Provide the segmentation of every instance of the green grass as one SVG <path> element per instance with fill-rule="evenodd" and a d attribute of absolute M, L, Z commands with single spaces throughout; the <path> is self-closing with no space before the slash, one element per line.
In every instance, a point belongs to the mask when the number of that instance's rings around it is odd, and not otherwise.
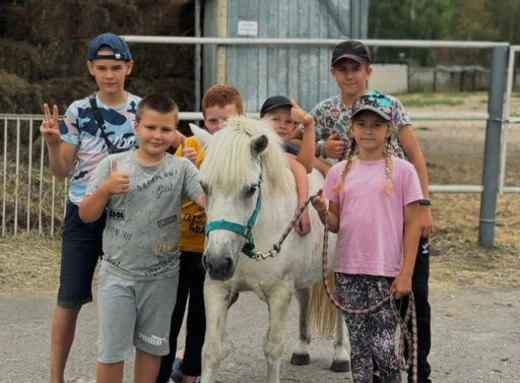
<path fill-rule="evenodd" d="M 458 106 L 464 104 L 464 97 L 465 96 L 461 95 L 430 93 L 426 93 L 418 95 L 417 94 L 401 95 L 398 99 L 407 107 L 425 107 L 446 105 L 449 106 Z"/>

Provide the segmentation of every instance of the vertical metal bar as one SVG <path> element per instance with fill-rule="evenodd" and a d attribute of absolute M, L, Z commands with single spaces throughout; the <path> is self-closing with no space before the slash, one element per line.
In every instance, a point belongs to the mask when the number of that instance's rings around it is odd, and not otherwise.
<path fill-rule="evenodd" d="M 27 216 L 26 218 L 27 222 L 26 229 L 29 234 L 30 228 L 31 206 L 31 199 L 32 177 L 32 153 L 33 123 L 33 119 L 31 116 L 29 123 L 29 136 L 28 170 L 28 177 L 27 208 Z"/>
<path fill-rule="evenodd" d="M 38 216 L 39 234 L 41 235 L 43 234 L 42 215 L 42 209 L 43 187 L 43 175 L 44 161 L 45 143 L 42 136 L 40 136 L 41 147 L 40 154 L 40 158 L 39 189 L 39 199 L 38 197 L 39 203 Z"/>
<path fill-rule="evenodd" d="M 489 117 L 486 128 L 484 158 L 482 182 L 484 188 L 481 197 L 479 228 L 479 244 L 485 246 L 494 246 L 494 238 L 498 184 L 499 179 L 501 126 L 502 124 L 504 95 L 505 91 L 505 72 L 507 68 L 507 61 L 508 47 L 503 46 L 493 48 L 492 64 L 488 104 L 488 111 Z"/>
<path fill-rule="evenodd" d="M 14 235 L 17 236 L 18 226 L 18 213 L 19 193 L 19 189 L 20 167 L 20 117 L 17 117 L 16 122 L 16 155 L 15 178 L 15 193 L 14 191 L 15 196 L 14 219 Z"/>
<path fill-rule="evenodd" d="M 515 63 L 517 47 L 510 47 L 507 74 L 506 96 L 504 107 L 504 116 L 506 120 L 502 125 L 501 147 L 500 154 L 500 168 L 499 189 L 499 193 L 502 194 L 506 181 L 506 169 L 507 147 L 507 134 L 509 126 L 508 120 L 510 116 L 512 97 L 512 93 L 514 77 Z"/>
<path fill-rule="evenodd" d="M 8 130 L 8 121 L 6 116 L 4 119 L 4 143 L 3 150 L 4 148 L 3 165 L 3 191 L 2 214 L 2 236 L 6 235 L 6 198 L 7 192 L 6 194 L 7 174 L 7 152 Z"/>
<path fill-rule="evenodd" d="M 349 10 L 351 23 L 350 24 L 350 39 L 361 39 L 361 7 L 360 0 L 350 0 L 350 8 Z"/>
<path fill-rule="evenodd" d="M 194 106 L 195 106 L 194 111 L 201 111 L 201 62 L 202 58 L 201 55 L 202 49 L 201 44 L 195 44 L 194 61 L 194 72 L 195 70 L 194 79 L 195 79 L 194 84 L 195 87 L 194 92 L 195 101 Z M 195 0 L 195 13 L 194 17 L 195 27 L 195 37 L 201 37 L 201 0 Z"/>

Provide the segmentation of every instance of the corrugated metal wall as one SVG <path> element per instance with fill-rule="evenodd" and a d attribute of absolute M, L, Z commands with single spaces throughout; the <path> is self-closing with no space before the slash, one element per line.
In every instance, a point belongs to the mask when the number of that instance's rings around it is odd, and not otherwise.
<path fill-rule="evenodd" d="M 304 46 L 292 47 L 283 45 L 279 46 L 225 46 L 225 66 L 226 82 L 237 87 L 243 95 L 248 112 L 258 111 L 264 100 L 270 96 L 280 94 L 297 99 L 301 106 L 309 110 L 321 100 L 337 93 L 337 87 L 331 80 L 329 69 L 332 47 Z M 238 21 L 254 21 L 258 23 L 258 37 L 281 38 L 325 38 L 338 39 L 350 37 L 365 38 L 369 0 L 224 0 L 227 14 L 226 27 L 228 37 L 238 37 Z M 356 13 L 360 19 L 351 23 L 351 11 L 355 7 L 360 7 Z M 213 21 L 210 26 L 215 30 Z M 209 78 L 204 81 L 207 86 Z"/>

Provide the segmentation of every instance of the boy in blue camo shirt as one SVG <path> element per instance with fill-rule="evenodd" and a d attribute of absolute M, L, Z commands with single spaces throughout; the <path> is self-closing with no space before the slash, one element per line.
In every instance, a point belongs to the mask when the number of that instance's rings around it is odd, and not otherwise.
<path fill-rule="evenodd" d="M 45 119 L 40 129 L 48 150 L 49 166 L 54 176 L 60 180 L 68 177 L 71 170 L 75 167 L 70 186 L 62 237 L 60 281 L 57 303 L 52 323 L 50 365 L 50 383 L 64 383 L 64 372 L 69 353 L 74 340 L 77 318 L 82 305 L 92 301 L 91 283 L 97 261 L 102 252 L 102 234 L 105 223 L 104 215 L 94 222 L 86 224 L 78 217 L 78 206 L 83 200 L 87 184 L 94 169 L 102 159 L 112 152 L 124 151 L 134 147 L 136 142 L 133 131 L 136 109 L 140 98 L 124 90 L 125 78 L 132 72 L 133 60 L 128 46 L 122 38 L 111 33 L 104 33 L 94 38 L 90 43 L 87 54 L 87 69 L 97 83 L 98 91 L 90 96 L 73 102 L 66 111 L 63 121 L 58 125 L 58 109 L 55 104 L 51 113 L 48 104 L 44 105 Z"/>

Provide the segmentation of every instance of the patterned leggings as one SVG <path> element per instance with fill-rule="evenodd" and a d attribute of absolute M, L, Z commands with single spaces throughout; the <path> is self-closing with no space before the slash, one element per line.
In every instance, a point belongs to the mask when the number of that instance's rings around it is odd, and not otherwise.
<path fill-rule="evenodd" d="M 386 303 L 375 312 L 368 315 L 358 315 L 344 314 L 349 333 L 351 352 L 351 360 L 353 383 L 373 383 L 373 358 L 378 364 L 382 383 L 401 383 L 401 378 L 395 348 L 396 321 L 391 310 L 390 304 Z M 380 301 L 388 295 L 392 279 L 385 277 L 336 273 L 336 294 L 339 302 L 346 308 L 359 309 L 365 309 Z"/>

